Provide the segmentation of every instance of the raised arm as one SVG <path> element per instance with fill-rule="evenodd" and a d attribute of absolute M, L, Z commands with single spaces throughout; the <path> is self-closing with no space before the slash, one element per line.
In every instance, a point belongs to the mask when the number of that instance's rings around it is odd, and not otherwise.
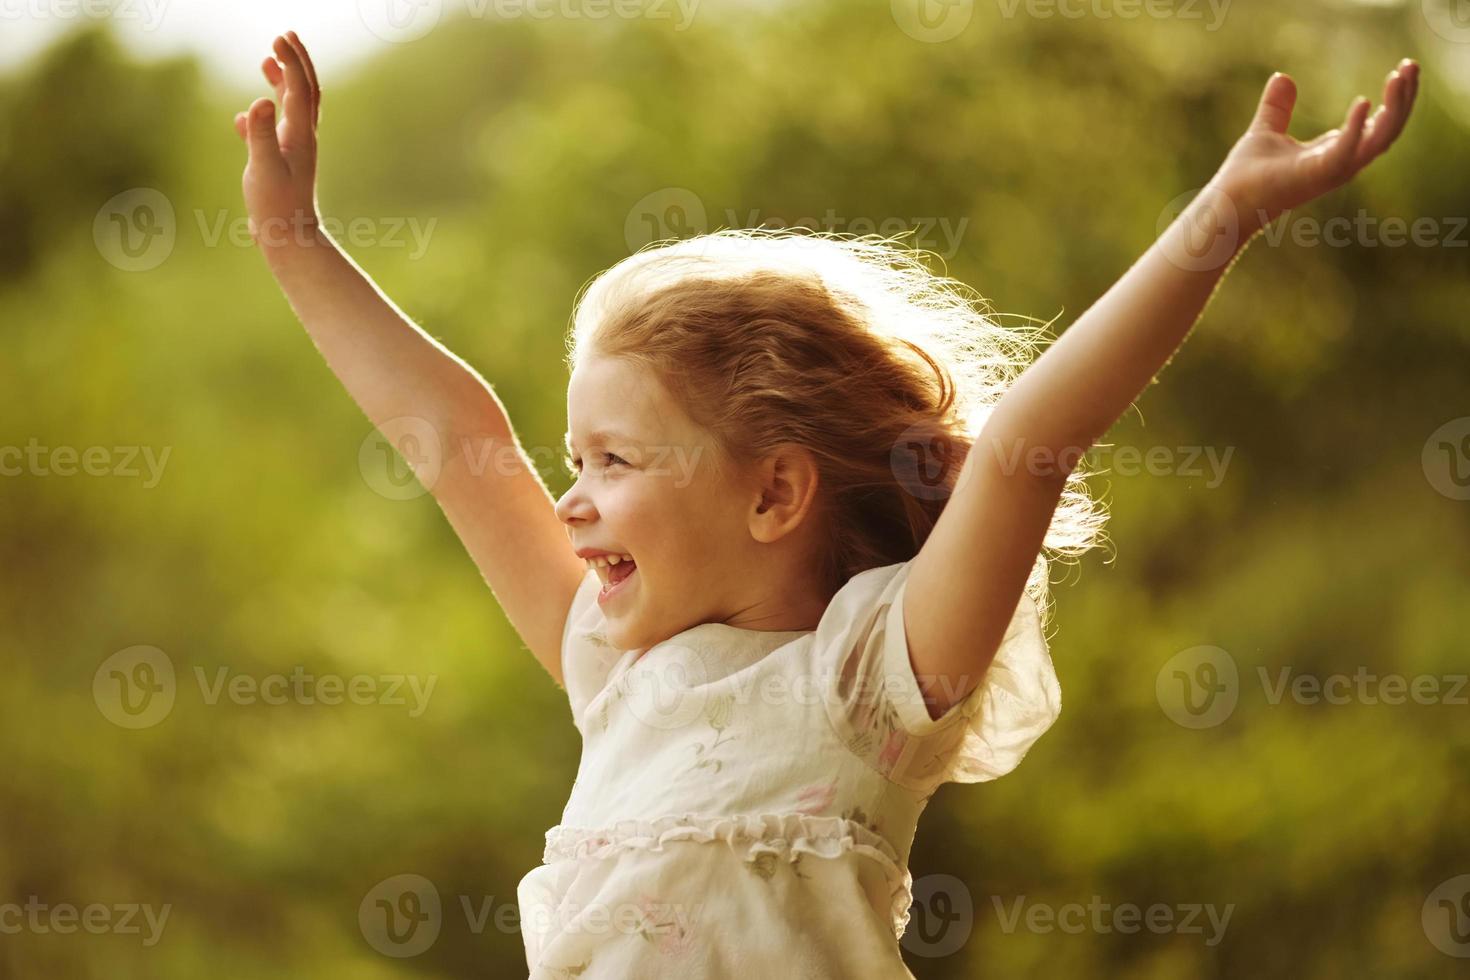
<path fill-rule="evenodd" d="M 252 236 L 314 345 L 367 417 L 396 445 L 404 434 L 437 437 L 440 452 L 430 454 L 436 473 L 419 472 L 523 641 L 556 681 L 561 684 L 560 641 L 566 614 L 587 567 L 574 555 L 550 495 L 515 438 L 509 419 L 491 387 L 470 367 L 403 315 L 321 227 L 315 196 L 316 131 L 320 110 L 320 89 L 310 57 L 294 32 L 278 38 L 262 68 L 283 107 L 279 126 L 271 99 L 259 98 L 234 121 L 250 152 L 242 180 Z M 411 465 L 423 462 L 405 454 Z"/>
<path fill-rule="evenodd" d="M 910 569 L 903 613 L 911 663 L 933 718 L 964 697 L 983 679 L 1013 616 L 1072 468 L 1133 402 L 1182 343 L 1226 271 L 1253 236 L 1283 212 L 1342 185 L 1390 145 L 1404 126 L 1417 89 L 1418 65 L 1406 59 L 1388 76 L 1381 108 L 1367 124 L 1367 99 L 1354 100 L 1343 126 L 1304 144 L 1286 134 L 1297 92 L 1291 78 L 1278 72 L 1267 83 L 1254 119 L 1214 177 L 1138 261 L 1033 364 L 995 406 L 961 471 L 956 489 Z"/>

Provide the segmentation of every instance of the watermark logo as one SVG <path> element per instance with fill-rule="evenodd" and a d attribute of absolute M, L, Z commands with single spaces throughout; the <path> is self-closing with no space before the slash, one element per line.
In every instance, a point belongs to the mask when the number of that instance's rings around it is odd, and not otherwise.
<path fill-rule="evenodd" d="M 1460 706 L 1470 705 L 1470 674 L 1377 674 L 1360 664 L 1353 673 L 1319 674 L 1295 671 L 1291 664 L 1273 669 L 1257 665 L 1255 672 L 1265 704 L 1274 708 L 1286 701 L 1301 705 L 1401 705 L 1406 704 Z M 1156 697 L 1166 716 L 1183 727 L 1195 729 L 1219 726 L 1233 714 L 1243 689 L 1234 657 L 1216 646 L 1197 646 L 1174 655 L 1159 672 L 1156 679 Z"/>
<path fill-rule="evenodd" d="M 175 671 L 171 659 L 158 647 L 139 645 L 116 652 L 101 663 L 93 677 L 93 698 L 99 710 L 107 720 L 122 728 L 141 729 L 156 725 L 169 715 L 174 705 L 176 693 Z"/>
<path fill-rule="evenodd" d="M 908 926 L 899 944 L 910 953 L 928 958 L 937 958 L 950 955 L 960 949 L 968 940 L 973 930 L 975 915 L 971 892 L 960 878 L 946 874 L 930 874 L 915 880 L 912 889 L 913 898 Z"/>
<path fill-rule="evenodd" d="M 443 446 L 436 426 L 424 419 L 411 416 L 401 416 L 389 420 L 371 431 L 360 445 L 358 457 L 359 470 L 368 486 L 379 495 L 391 500 L 407 500 L 416 498 L 431 490 L 439 478 L 443 464 Z"/>
<path fill-rule="evenodd" d="M 1144 475 L 1202 480 L 1203 489 L 1215 489 L 1222 485 L 1236 447 L 1194 446 L 1103 446 L 1059 448 L 1037 444 L 1029 445 L 1024 438 L 1008 439 L 993 437 L 982 431 L 967 455 L 983 454 L 982 463 L 993 462 L 1006 477 L 1024 472 L 1030 476 L 1065 479 L 1085 461 L 1093 471 L 1128 478 Z M 931 424 L 919 423 L 904 430 L 894 441 L 890 451 L 890 469 L 900 487 L 919 499 L 943 499 L 962 491 L 977 465 L 961 460 L 964 447 Z"/>
<path fill-rule="evenodd" d="M 438 938 L 443 920 L 440 895 L 432 881 L 418 874 L 399 874 L 379 882 L 364 897 L 359 905 L 358 919 L 361 933 L 372 948 L 383 955 L 398 958 L 416 957 L 430 948 Z"/>
<path fill-rule="evenodd" d="M 1452 500 L 1470 500 L 1470 415 L 1450 420 L 1436 429 L 1425 442 L 1421 455 L 1421 465 L 1428 482 L 1440 494 Z"/>
<path fill-rule="evenodd" d="M 211 708 L 225 701 L 233 705 L 302 706 L 376 705 L 407 708 L 410 719 L 424 714 L 437 684 L 438 675 L 362 674 L 347 676 L 332 673 L 314 674 L 297 664 L 290 672 L 255 676 L 220 665 L 211 675 L 203 667 L 193 666 L 192 673 L 203 703 Z M 93 699 L 103 717 L 122 728 L 138 729 L 156 726 L 172 712 L 179 690 L 173 662 L 160 648 L 141 644 L 114 653 L 99 666 L 93 677 Z"/>
<path fill-rule="evenodd" d="M 1240 691 L 1238 668 L 1234 659 L 1227 651 L 1217 646 L 1201 645 L 1184 650 L 1171 657 L 1158 672 L 1156 679 L 1156 697 L 1165 715 L 1180 726 L 1192 729 L 1202 729 L 1218 726 L 1228 719 L 1236 708 Z"/>
<path fill-rule="evenodd" d="M 161 265 L 173 251 L 177 233 L 174 209 L 169 199 L 157 189 L 144 187 L 126 190 L 112 197 L 99 208 L 93 223 L 94 244 L 104 259 L 118 269 L 129 272 L 148 271 Z"/>
<path fill-rule="evenodd" d="M 651 192 L 635 203 L 629 211 L 625 220 L 625 240 L 630 252 L 636 252 L 653 242 L 671 239 L 686 239 L 708 232 L 708 223 L 704 203 L 694 191 L 681 187 L 666 187 Z"/>
<path fill-rule="evenodd" d="M 835 208 L 828 207 L 819 218 L 816 214 L 800 216 L 790 220 L 778 215 L 762 216 L 760 209 L 750 209 L 742 216 L 733 208 L 724 209 L 724 219 L 727 227 L 760 228 L 769 230 L 798 229 L 859 237 L 875 235 L 886 239 L 910 234 L 909 244 L 915 248 L 933 252 L 948 261 L 957 255 L 970 220 L 967 215 L 955 221 L 945 216 L 885 216 L 876 218 L 864 215 L 848 216 L 838 214 Z"/>
<path fill-rule="evenodd" d="M 1431 31 L 1441 38 L 1452 43 L 1463 44 L 1470 43 L 1470 3 L 1465 0 L 1421 0 L 1423 16 Z"/>
<path fill-rule="evenodd" d="M 366 28 L 379 39 L 391 43 L 408 43 L 427 35 L 438 23 L 442 15 L 442 0 L 358 0 L 358 11 L 360 19 Z"/>
<path fill-rule="evenodd" d="M 648 656 L 641 656 L 616 680 L 614 689 L 604 698 L 604 709 L 610 707 L 609 698 L 622 702 L 633 717 L 648 727 L 666 731 L 679 729 L 698 723 L 702 716 L 717 734 L 723 728 L 727 709 L 721 704 L 710 705 L 710 674 L 703 649 L 687 643 L 666 641 Z M 715 710 L 706 712 L 707 705 Z"/>
<path fill-rule="evenodd" d="M 1157 219 L 1156 232 L 1161 249 L 1170 263 L 1186 271 L 1202 271 L 1218 269 L 1227 264 L 1236 253 L 1241 240 L 1241 225 L 1238 211 L 1233 200 L 1221 190 L 1209 186 L 1181 193 L 1167 203 Z"/>
<path fill-rule="evenodd" d="M 1155 223 L 1161 249 L 1172 264 L 1189 272 L 1222 269 L 1237 254 L 1247 231 L 1253 239 L 1258 235 L 1266 247 L 1276 248 L 1289 240 L 1295 247 L 1366 248 L 1397 248 L 1409 245 L 1421 248 L 1470 248 L 1466 232 L 1470 219 L 1464 216 L 1375 216 L 1360 208 L 1352 216 L 1340 215 L 1322 219 L 1286 210 L 1267 221 L 1269 212 L 1262 209 L 1242 212 L 1237 203 L 1221 188 L 1208 186 L 1179 195 L 1166 204 Z M 1254 219 L 1243 228 L 1242 216 Z"/>
<path fill-rule="evenodd" d="M 320 233 L 324 232 L 333 241 L 358 249 L 407 249 L 408 261 L 417 261 L 427 253 L 439 218 L 433 217 L 424 222 L 415 216 L 374 217 L 359 215 L 345 220 L 332 215 L 319 215 L 312 211 L 298 210 L 289 216 L 271 216 L 259 222 L 249 215 L 230 215 L 229 209 L 217 209 L 212 216 L 197 208 L 193 211 L 196 228 L 205 247 L 216 248 L 223 241 L 236 248 L 251 248 L 258 244 L 272 248 L 294 245 L 303 248 L 321 247 Z"/>
<path fill-rule="evenodd" d="M 477 20 L 493 19 L 501 22 L 521 19 L 544 21 L 552 19 L 600 21 L 613 17 L 625 19 L 671 20 L 675 32 L 685 31 L 692 23 L 698 7 L 698 0 L 468 0 L 464 5 L 466 17 Z M 422 38 L 437 26 L 443 15 L 443 0 L 358 0 L 359 18 L 371 33 L 388 43 L 408 43 Z"/>
<path fill-rule="evenodd" d="M 907 235 L 912 248 L 933 252 L 945 260 L 956 257 L 971 218 L 924 215 L 902 216 L 843 215 L 831 206 L 820 212 L 791 218 L 765 214 L 757 207 L 743 212 L 727 207 L 717 215 L 722 227 L 776 231 L 786 230 L 815 232 L 819 234 L 791 237 L 787 244 L 798 247 L 823 247 L 828 236 L 900 238 Z M 689 239 L 710 231 L 710 212 L 703 200 L 685 187 L 665 187 L 644 196 L 631 207 L 625 219 L 625 240 L 631 252 L 636 252 L 656 241 Z M 745 242 L 733 241 L 724 243 L 726 247 L 744 246 Z"/>
<path fill-rule="evenodd" d="M 212 214 L 193 208 L 193 225 L 203 246 L 212 249 L 224 245 L 240 248 L 297 246 L 303 248 L 322 247 L 324 234 L 334 242 L 360 249 L 406 250 L 408 260 L 417 261 L 427 253 L 439 218 L 422 220 L 415 216 L 356 216 L 344 219 L 301 209 L 290 215 L 270 216 L 258 222 L 248 214 L 231 215 L 229 209 L 216 209 Z M 111 197 L 96 213 L 93 224 L 93 243 L 104 260 L 125 272 L 143 272 L 159 268 L 174 252 L 181 229 L 171 199 L 155 188 L 132 188 Z"/>
<path fill-rule="evenodd" d="M 956 467 L 962 467 L 956 442 L 935 431 L 932 425 L 916 424 L 909 427 L 895 440 L 890 453 L 890 468 L 901 487 L 912 496 L 927 500 L 943 500 L 958 490 L 959 473 L 948 480 L 956 485 L 952 489 L 946 481 L 947 474 Z"/>
<path fill-rule="evenodd" d="M 1422 909 L 1422 925 L 1426 936 L 1434 947 L 1447 956 L 1470 959 L 1470 874 L 1462 874 L 1442 882 L 1427 896 Z"/>
<path fill-rule="evenodd" d="M 963 32 L 971 21 L 974 11 L 974 0 L 891 0 L 890 6 L 893 19 L 900 30 L 913 39 L 925 43 L 940 43 L 953 39 Z"/>
<path fill-rule="evenodd" d="M 489 473 L 509 478 L 534 470 L 544 479 L 559 471 L 577 478 L 583 470 L 602 471 L 608 466 L 590 453 L 591 462 L 576 460 L 562 447 L 541 445 L 523 447 L 513 434 L 461 433 L 452 437 L 421 417 L 401 416 L 370 430 L 359 447 L 358 463 L 361 476 L 372 491 L 390 500 L 411 500 L 431 491 L 451 463 L 461 472 L 480 479 Z M 706 447 L 677 444 L 618 445 L 619 465 L 636 469 L 643 478 L 671 478 L 675 489 L 687 488 L 694 481 Z M 5 449 L 0 447 L 0 461 Z"/>

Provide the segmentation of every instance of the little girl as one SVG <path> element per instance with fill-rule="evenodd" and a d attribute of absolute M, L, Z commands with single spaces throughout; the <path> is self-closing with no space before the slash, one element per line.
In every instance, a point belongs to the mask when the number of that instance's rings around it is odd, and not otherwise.
<path fill-rule="evenodd" d="M 390 437 L 408 427 L 442 451 L 413 461 L 527 646 L 567 694 L 584 753 L 561 823 L 547 834 L 544 863 L 525 876 L 517 891 L 531 977 L 911 977 L 899 953 L 912 899 L 907 861 L 920 813 L 941 783 L 990 781 L 1012 770 L 1059 715 L 1060 691 L 1042 629 L 1048 552 L 1078 554 L 1093 546 L 1103 520 L 1083 486 L 1080 461 L 1179 347 L 1230 263 L 1272 218 L 1344 183 L 1395 140 L 1414 102 L 1419 66 L 1407 59 L 1389 75 L 1379 112 L 1355 98 L 1343 125 L 1303 145 L 1286 134 L 1297 93 L 1289 76 L 1270 77 L 1253 120 L 1213 178 L 1132 268 L 1029 368 L 1032 336 L 996 327 L 961 286 L 881 239 L 728 230 L 636 253 L 595 279 L 577 306 L 570 345 L 567 443 L 577 482 L 553 503 L 488 384 L 398 312 L 320 228 L 315 193 L 318 79 L 301 41 L 288 32 L 262 66 L 284 109 L 280 122 L 264 97 L 235 119 L 250 151 L 243 182 L 253 236 L 316 346 L 371 420 Z"/>

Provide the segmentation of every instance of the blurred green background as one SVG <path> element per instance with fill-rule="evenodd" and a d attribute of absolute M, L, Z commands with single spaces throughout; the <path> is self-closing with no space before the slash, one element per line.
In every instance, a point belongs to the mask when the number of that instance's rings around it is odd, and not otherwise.
<path fill-rule="evenodd" d="M 1171 203 L 1203 184 L 1250 118 L 1269 72 L 1291 72 L 1301 92 L 1292 134 L 1305 139 L 1337 124 L 1354 94 L 1379 100 L 1384 74 L 1405 54 L 1424 64 L 1418 106 L 1399 144 L 1348 187 L 1282 220 L 1290 230 L 1339 216 L 1433 220 L 1419 244 L 1359 230 L 1339 244 L 1257 239 L 1238 263 L 1180 354 L 1108 438 L 1109 450 L 1164 448 L 1179 465 L 1152 472 L 1119 463 L 1093 483 L 1110 507 L 1113 547 L 1058 570 L 1053 650 L 1066 705 L 1018 771 L 994 783 L 944 788 L 919 825 L 912 874 L 956 876 L 971 912 L 938 942 L 905 940 L 916 977 L 1462 977 L 1469 963 L 1470 743 L 1465 622 L 1470 603 L 1470 276 L 1470 25 L 1446 3 L 1176 3 L 1126 17 L 1127 3 L 962 3 L 915 18 L 912 2 L 704 2 L 692 15 L 484 17 L 450 11 L 424 36 L 381 44 L 350 71 L 322 77 L 320 201 L 326 216 L 367 221 L 349 252 L 398 303 L 493 383 L 558 496 L 571 480 L 552 460 L 565 423 L 564 333 L 577 288 L 651 237 L 806 218 L 851 233 L 905 227 L 1002 311 L 1071 323 L 1151 243 Z M 243 228 L 236 112 L 267 89 L 224 84 L 196 56 L 138 57 L 105 21 L 79 21 L 0 78 L 1 447 L 39 447 L 1 478 L 0 904 L 86 905 L 170 907 L 162 932 L 41 928 L 0 916 L 0 977 L 525 976 L 514 894 L 567 800 L 580 749 L 563 694 L 526 652 L 429 495 L 398 499 L 372 476 L 373 432 L 313 349 Z M 444 903 L 438 940 L 414 957 L 384 956 L 361 927 L 358 910 L 379 882 L 408 873 L 431 880 Z M 1016 905 L 1060 911 L 1078 904 L 1232 908 L 1223 938 L 1176 929 L 1006 927 Z M 393 675 L 436 684 L 422 712 L 405 683 L 396 705 L 209 696 L 220 676 L 254 682 L 295 671 L 364 681 L 386 698 Z M 1165 694 L 1174 659 L 1205 645 L 1225 651 L 1239 673 L 1234 710 L 1200 728 L 1176 722 Z M 1284 668 L 1320 680 L 1363 673 L 1438 679 L 1432 703 L 1271 697 Z M 171 705 L 130 716 L 110 686 L 162 657 L 175 672 Z M 1184 464 L 1188 447 L 1230 454 L 1222 479 Z M 65 449 L 94 453 L 94 475 L 66 475 Z M 361 31 L 360 4 L 340 3 L 343 28 Z"/>

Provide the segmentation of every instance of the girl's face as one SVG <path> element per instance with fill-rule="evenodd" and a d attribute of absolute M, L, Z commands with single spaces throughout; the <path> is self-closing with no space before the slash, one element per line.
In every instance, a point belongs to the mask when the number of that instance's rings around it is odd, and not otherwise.
<path fill-rule="evenodd" d="M 619 650 L 644 649 L 702 622 L 723 622 L 756 611 L 761 599 L 749 591 L 760 582 L 759 554 L 749 529 L 750 516 L 759 502 L 759 492 L 736 485 L 738 481 L 717 479 L 714 471 L 715 445 L 710 434 L 690 420 L 648 368 L 625 360 L 592 355 L 577 363 L 568 385 L 568 457 L 578 480 L 556 504 L 557 516 L 566 524 L 572 547 L 579 552 L 593 549 L 632 557 L 633 572 L 613 589 L 608 585 L 622 574 L 621 568 L 603 567 L 596 570 L 604 586 L 598 601 L 607 622 L 608 640 Z"/>

